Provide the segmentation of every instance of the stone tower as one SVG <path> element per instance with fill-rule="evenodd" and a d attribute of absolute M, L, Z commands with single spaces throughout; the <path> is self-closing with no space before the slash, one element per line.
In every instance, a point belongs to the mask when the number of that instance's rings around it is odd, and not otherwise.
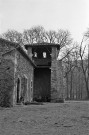
<path fill-rule="evenodd" d="M 59 54 L 60 46 L 59 44 L 47 43 L 36 43 L 32 44 L 29 44 L 25 45 L 25 47 L 27 50 L 29 56 L 32 60 L 35 63 L 36 67 L 34 70 L 34 87 L 33 94 L 34 100 L 49 101 L 54 102 L 64 98 L 63 79 L 62 69 L 62 65 L 60 61 L 57 60 L 58 54 Z"/>

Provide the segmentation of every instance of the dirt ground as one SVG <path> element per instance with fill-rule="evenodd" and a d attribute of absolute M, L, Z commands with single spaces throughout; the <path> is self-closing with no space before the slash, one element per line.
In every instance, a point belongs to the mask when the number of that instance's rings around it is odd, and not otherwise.
<path fill-rule="evenodd" d="M 73 102 L 68 102 L 68 101 L 64 103 L 45 103 L 42 105 L 23 105 L 25 106 L 19 105 L 12 108 L 0 108 L 0 135 L 89 135 L 89 101 Z"/>

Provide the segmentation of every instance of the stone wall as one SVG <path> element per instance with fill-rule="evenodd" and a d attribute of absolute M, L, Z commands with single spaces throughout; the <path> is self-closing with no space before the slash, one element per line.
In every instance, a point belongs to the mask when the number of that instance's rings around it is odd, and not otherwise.
<path fill-rule="evenodd" d="M 15 48 L 16 46 L 17 48 L 17 44 L 13 43 L 10 42 L 3 39 L 0 39 L 0 54 L 6 53 L 7 52 Z"/>
<path fill-rule="evenodd" d="M 13 45 L 9 42 L 5 40 L 1 39 L 0 40 L 0 106 L 7 106 L 5 107 L 10 106 L 14 105 L 13 104 L 13 97 L 14 81 L 14 52 L 9 50 L 15 49 L 14 48 L 14 45 Z M 8 52 L 10 53 L 7 53 Z"/>
<path fill-rule="evenodd" d="M 61 99 L 64 99 L 65 95 L 64 81 L 63 78 L 63 72 L 62 61 L 61 60 L 57 60 L 57 68 L 56 66 L 57 70 L 57 90 L 59 94 L 59 98 Z"/>
<path fill-rule="evenodd" d="M 0 106 L 5 107 L 3 106 L 8 107 L 13 105 L 13 95 L 14 81 L 14 64 L 12 60 L 10 59 L 6 59 L 2 58 L 0 64 Z"/>
<path fill-rule="evenodd" d="M 19 50 L 18 48 L 16 49 L 14 48 L 18 46 L 18 44 L 14 43 L 12 43 L 8 41 L 1 39 L 0 40 L 0 101 L 1 99 L 0 104 L 1 106 L 5 105 L 6 102 L 11 106 L 15 104 L 16 104 L 17 92 L 17 83 L 18 77 L 20 80 L 20 89 L 19 94 L 20 98 L 23 92 L 24 97 L 24 101 L 31 101 L 33 98 L 33 66 L 27 55 L 22 51 L 21 51 L 22 49 Z M 7 96 L 8 94 L 8 99 L 5 98 L 7 98 L 6 94 Z M 24 80 L 23 78 L 25 78 L 25 82 Z M 23 81 L 24 83 L 24 85 L 23 86 Z M 24 87 L 24 91 L 23 89 Z M 8 103 L 7 101 L 8 100 Z"/>
<path fill-rule="evenodd" d="M 64 93 L 63 80 L 63 76 L 62 63 L 57 60 L 57 58 L 58 52 L 56 47 L 52 47 L 52 53 L 51 57 L 52 55 L 51 64 L 51 100 L 54 101 L 59 99 L 63 99 L 64 97 Z"/>
<path fill-rule="evenodd" d="M 24 102 L 27 101 L 31 101 L 33 98 L 33 67 L 29 60 L 30 59 L 28 59 L 21 53 L 22 52 L 16 51 L 15 58 L 15 70 L 14 68 L 15 72 L 15 83 L 14 98 L 14 105 L 16 103 L 17 93 L 17 80 L 19 77 L 20 81 L 20 98 L 21 96 L 22 91 L 25 87 L 24 93 L 24 95 L 23 99 L 24 97 Z M 27 79 L 27 86 L 25 85 L 23 77 L 24 79 L 25 77 L 25 82 Z"/>
<path fill-rule="evenodd" d="M 52 101 L 56 99 L 58 99 L 59 96 L 57 90 L 57 71 L 56 73 L 57 69 L 57 48 L 56 47 L 52 47 L 51 61 L 51 99 Z"/>
<path fill-rule="evenodd" d="M 32 47 L 28 47 L 28 52 L 27 50 L 28 55 L 32 61 Z"/>

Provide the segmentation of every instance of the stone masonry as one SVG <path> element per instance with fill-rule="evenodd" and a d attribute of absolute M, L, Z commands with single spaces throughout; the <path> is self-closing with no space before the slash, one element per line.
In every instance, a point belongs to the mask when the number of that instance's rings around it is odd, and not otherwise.
<path fill-rule="evenodd" d="M 57 60 L 58 54 L 57 48 L 56 47 L 52 47 L 52 52 L 51 57 L 52 55 L 51 59 L 52 57 L 51 64 L 51 100 L 54 101 L 59 99 L 63 99 L 64 98 L 64 94 L 63 79 L 63 74 L 62 63 L 61 62 Z"/>
<path fill-rule="evenodd" d="M 43 73 L 40 73 L 46 71 L 45 70 L 45 68 L 46 68 L 50 69 L 49 74 L 50 74 L 50 78 L 49 78 L 50 82 L 50 83 L 48 84 L 52 86 L 49 86 L 50 100 L 51 102 L 55 102 L 56 100 L 58 101 L 59 99 L 63 99 L 64 97 L 64 93 L 63 78 L 63 74 L 62 63 L 58 60 L 57 59 L 59 51 L 59 46 L 58 44 L 44 43 L 40 43 L 42 44 L 36 43 L 38 44 L 32 44 L 32 45 L 30 44 L 26 45 L 26 48 L 28 52 L 29 57 L 34 61 L 36 64 L 37 60 L 41 59 L 39 60 L 41 61 L 42 59 L 43 64 L 42 66 L 40 62 L 40 64 L 41 65 L 35 65 L 38 67 L 36 67 L 38 71 L 41 71 L 38 75 L 38 80 L 40 76 L 40 80 L 43 80 L 44 84 L 45 83 L 43 78 L 42 78 L 41 74 Z M 50 55 L 51 56 L 50 59 L 50 63 L 52 64 L 47 66 L 47 63 L 46 64 L 45 66 L 45 61 L 47 62 L 48 60 L 49 57 L 47 57 L 45 59 L 41 56 L 43 55 L 41 54 L 45 52 L 47 55 L 48 56 Z M 35 60 L 35 61 L 34 60 L 34 49 L 35 51 L 36 52 L 38 57 Z M 40 88 L 41 86 L 40 85 L 37 85 L 37 87 L 38 87 L 36 91 L 37 91 L 38 94 L 39 92 L 41 88 Z M 45 93 L 46 93 L 46 90 L 48 90 L 43 88 L 47 88 L 46 87 L 46 86 L 42 86 Z M 39 53 L 41 55 L 40 59 L 39 57 Z M 38 46 L 39 50 L 38 52 L 37 48 Z M 45 76 L 49 77 L 47 73 L 47 75 Z M 46 98 L 47 97 L 46 94 L 45 94 Z M 41 69 L 42 67 L 43 69 L 43 70 Z M 47 80 L 47 79 L 45 80 L 46 82 Z M 48 53 L 49 51 L 49 55 Z M 40 97 L 40 94 L 39 95 Z"/>
<path fill-rule="evenodd" d="M 63 76 L 62 71 L 63 70 L 62 67 L 61 62 L 57 60 L 59 49 L 59 45 L 57 44 L 43 43 L 43 45 L 41 44 L 39 48 L 37 53 L 40 54 L 41 54 L 41 59 L 39 58 L 34 59 L 40 60 L 42 61 L 42 65 L 36 65 L 35 66 L 33 57 L 34 53 L 34 49 L 36 51 L 38 44 L 36 44 L 36 50 L 35 47 L 32 51 L 32 46 L 31 44 L 28 48 L 27 54 L 20 45 L 16 43 L 13 43 L 3 39 L 0 39 L 0 106 L 12 106 L 22 102 L 32 102 L 34 97 L 33 98 L 34 89 L 34 87 L 36 91 L 35 92 L 39 93 L 38 96 L 41 96 L 42 99 L 44 99 L 44 101 L 49 101 L 54 102 L 64 98 Z M 43 53 L 47 54 L 46 55 L 46 58 L 43 57 Z M 39 84 L 36 83 L 39 82 Z M 40 48 L 40 52 L 39 50 Z M 40 79 L 40 83 L 39 81 Z"/>
<path fill-rule="evenodd" d="M 22 97 L 24 101 L 24 102 L 29 101 L 30 103 L 33 99 L 33 72 L 34 66 L 35 66 L 26 53 L 18 44 L 7 41 L 3 39 L 0 39 L 0 106 L 12 106 L 16 104 L 17 104 L 17 96 L 18 98 L 18 102 L 21 102 Z M 19 83 L 18 85 L 18 81 L 19 79 Z"/>

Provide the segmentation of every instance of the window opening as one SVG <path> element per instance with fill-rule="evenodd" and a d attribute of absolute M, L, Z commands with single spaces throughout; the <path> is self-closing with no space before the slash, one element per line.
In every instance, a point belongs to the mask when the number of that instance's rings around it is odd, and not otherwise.
<path fill-rule="evenodd" d="M 31 79 L 31 85 L 30 83 L 31 91 L 32 93 L 33 87 L 33 81 Z"/>
<path fill-rule="evenodd" d="M 32 86 L 32 80 L 31 82 L 31 88 Z"/>
<path fill-rule="evenodd" d="M 37 52 L 34 52 L 34 57 L 37 57 Z"/>
<path fill-rule="evenodd" d="M 18 77 L 17 84 L 17 103 L 19 103 L 20 99 L 20 79 Z"/>
<path fill-rule="evenodd" d="M 47 56 L 46 52 L 43 52 L 43 58 L 46 58 Z"/>

